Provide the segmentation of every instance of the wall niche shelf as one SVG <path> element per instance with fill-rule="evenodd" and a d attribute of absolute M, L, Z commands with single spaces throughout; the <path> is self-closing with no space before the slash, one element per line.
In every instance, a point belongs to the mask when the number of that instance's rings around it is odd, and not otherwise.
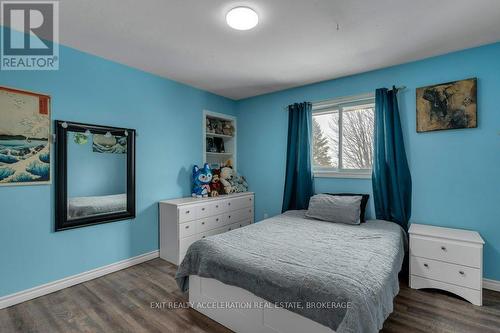
<path fill-rule="evenodd" d="M 227 153 L 211 152 L 206 152 L 207 155 L 211 155 L 220 156 L 224 155 L 228 156 L 227 155 L 231 156 L 234 154 L 232 153 Z"/>
<path fill-rule="evenodd" d="M 228 138 L 232 138 L 235 136 L 220 134 L 210 133 L 206 133 L 206 137 L 211 137 Z"/>
<path fill-rule="evenodd" d="M 203 146 L 203 162 L 208 164 L 213 168 L 218 168 L 223 165 L 226 165 L 229 161 L 235 171 L 237 165 L 236 161 L 237 151 L 237 130 L 236 117 L 220 113 L 204 110 L 203 113 L 202 132 Z"/>

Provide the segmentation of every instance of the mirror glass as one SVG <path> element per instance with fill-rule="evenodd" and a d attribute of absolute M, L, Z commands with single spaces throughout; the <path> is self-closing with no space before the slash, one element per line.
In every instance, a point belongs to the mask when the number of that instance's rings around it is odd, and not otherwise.
<path fill-rule="evenodd" d="M 127 136 L 114 135 L 109 132 L 103 133 L 93 133 L 88 130 L 81 132 L 68 130 L 66 134 L 67 150 L 67 220 L 71 220 L 100 215 L 127 211 Z"/>

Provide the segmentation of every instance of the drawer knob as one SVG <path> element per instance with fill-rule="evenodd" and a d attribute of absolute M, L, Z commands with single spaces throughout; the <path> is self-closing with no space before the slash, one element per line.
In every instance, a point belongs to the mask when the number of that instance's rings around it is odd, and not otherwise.
<path fill-rule="evenodd" d="M 205 222 L 202 222 L 202 225 L 205 225 Z"/>
<path fill-rule="evenodd" d="M 441 250 L 446 251 L 446 247 L 445 246 L 441 246 Z"/>
<path fill-rule="evenodd" d="M 191 212 L 188 210 L 187 209 L 186 214 L 189 214 Z"/>
<path fill-rule="evenodd" d="M 428 268 L 430 266 L 426 263 L 424 263 L 424 267 Z"/>
<path fill-rule="evenodd" d="M 214 207 L 219 208 L 219 206 L 217 205 Z"/>
<path fill-rule="evenodd" d="M 205 208 L 202 208 L 202 211 L 205 211 Z"/>
<path fill-rule="evenodd" d="M 228 218 L 231 218 L 231 215 L 229 215 Z"/>
<path fill-rule="evenodd" d="M 463 271 L 459 271 L 459 274 L 463 276 L 464 274 L 465 276 L 465 272 Z"/>
<path fill-rule="evenodd" d="M 228 205 L 229 206 L 232 204 L 229 202 Z"/>
<path fill-rule="evenodd" d="M 202 236 L 202 238 L 206 238 L 206 236 Z"/>
<path fill-rule="evenodd" d="M 184 229 L 189 229 L 189 225 L 184 227 L 186 228 Z"/>
<path fill-rule="evenodd" d="M 216 218 L 216 222 L 220 221 L 219 220 L 219 218 Z"/>

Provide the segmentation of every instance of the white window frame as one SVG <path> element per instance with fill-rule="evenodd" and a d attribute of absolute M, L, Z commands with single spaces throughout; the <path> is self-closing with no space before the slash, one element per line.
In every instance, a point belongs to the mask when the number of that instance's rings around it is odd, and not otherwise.
<path fill-rule="evenodd" d="M 319 102 L 313 103 L 312 108 L 312 116 L 322 114 L 335 112 L 336 109 L 339 114 L 339 154 L 342 155 L 342 107 L 356 103 L 375 103 L 375 95 L 371 93 L 357 95 L 338 98 Z M 312 166 L 314 178 L 348 178 L 371 179 L 372 173 L 372 169 L 343 169 L 340 165 L 340 168 L 322 167 L 314 166 L 314 163 Z M 341 155 L 339 159 L 340 164 L 342 160 L 342 156 Z M 313 159 L 310 160 L 313 164 Z"/>

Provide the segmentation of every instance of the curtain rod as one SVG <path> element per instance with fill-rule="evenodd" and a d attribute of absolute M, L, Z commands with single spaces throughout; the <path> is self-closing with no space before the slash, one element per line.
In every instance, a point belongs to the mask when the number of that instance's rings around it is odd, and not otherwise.
<path fill-rule="evenodd" d="M 357 95 L 341 97 L 336 98 L 332 98 L 321 100 L 310 102 L 314 105 L 315 104 L 319 104 L 331 102 L 337 100 L 345 99 L 347 100 L 351 100 L 354 98 L 358 97 L 358 100 L 368 99 L 374 97 L 372 93 L 366 93 Z M 406 89 L 407 87 L 404 85 L 395 88 L 398 92 Z M 286 105 L 283 110 L 288 111 L 288 107 Z"/>

